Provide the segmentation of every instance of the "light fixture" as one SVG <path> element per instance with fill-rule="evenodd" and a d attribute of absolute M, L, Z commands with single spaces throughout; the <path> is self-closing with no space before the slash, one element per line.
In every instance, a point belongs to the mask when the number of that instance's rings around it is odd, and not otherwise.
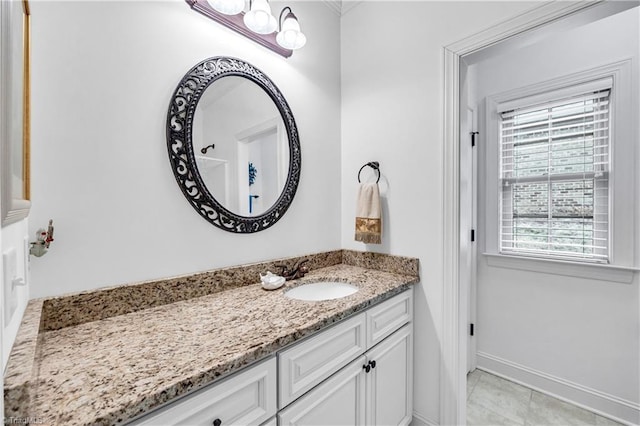
<path fill-rule="evenodd" d="M 245 0 L 206 0 L 212 8 L 221 13 L 227 15 L 236 15 L 244 11 L 245 5 Z"/>
<path fill-rule="evenodd" d="M 290 57 L 293 51 L 304 46 L 306 42 L 306 36 L 301 32 L 299 23 L 297 18 L 293 13 L 290 7 L 286 7 L 280 12 L 278 21 L 272 14 L 268 0 L 249 0 L 249 10 L 245 12 L 246 0 L 184 0 L 194 10 L 223 25 L 228 28 L 285 57 Z"/>
<path fill-rule="evenodd" d="M 278 24 L 275 18 L 271 13 L 271 9 L 267 0 L 250 0 L 250 9 L 244 16 L 243 20 L 246 26 L 252 31 L 258 34 L 272 34 L 276 29 Z"/>
<path fill-rule="evenodd" d="M 306 37 L 300 30 L 300 26 L 296 16 L 292 12 L 291 7 L 286 7 L 281 11 L 279 22 L 280 26 L 280 30 L 276 36 L 276 40 L 279 45 L 287 49 L 295 50 L 303 47 L 306 43 Z M 288 12 L 285 16 L 284 14 L 287 9 Z M 284 16 L 284 22 L 283 19 L 283 14 Z"/>

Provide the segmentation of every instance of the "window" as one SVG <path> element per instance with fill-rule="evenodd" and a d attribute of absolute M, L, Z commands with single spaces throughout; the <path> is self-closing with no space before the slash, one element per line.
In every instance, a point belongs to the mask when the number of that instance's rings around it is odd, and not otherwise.
<path fill-rule="evenodd" d="M 540 102 L 540 97 L 536 96 L 537 103 L 500 111 L 500 190 L 501 194 L 500 223 L 500 253 L 607 263 L 609 259 L 609 178 L 610 162 L 609 101 L 611 90 L 610 79 L 593 83 L 588 92 L 566 94 L 567 90 L 546 96 L 550 101 Z M 558 93 L 565 94 L 558 99 Z"/>

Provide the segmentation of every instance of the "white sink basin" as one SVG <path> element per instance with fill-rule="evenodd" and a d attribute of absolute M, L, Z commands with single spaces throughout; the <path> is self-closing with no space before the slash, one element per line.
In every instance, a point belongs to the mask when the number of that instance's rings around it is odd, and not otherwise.
<path fill-rule="evenodd" d="M 322 301 L 336 299 L 345 297 L 355 293 L 359 290 L 357 287 L 347 283 L 339 282 L 318 282 L 312 283 L 304 284 L 286 291 L 285 296 L 292 299 L 307 301 Z"/>

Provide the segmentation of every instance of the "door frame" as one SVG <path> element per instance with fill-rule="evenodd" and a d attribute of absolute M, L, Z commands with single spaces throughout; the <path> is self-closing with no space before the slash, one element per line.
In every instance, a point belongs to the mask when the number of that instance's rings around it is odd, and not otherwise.
<path fill-rule="evenodd" d="M 461 303 L 462 290 L 459 278 L 460 254 L 460 189 L 459 185 L 460 169 L 459 155 L 460 151 L 460 61 L 462 57 L 546 24 L 604 2 L 604 0 L 587 0 L 574 2 L 550 1 L 499 24 L 449 45 L 443 48 L 444 79 L 443 108 L 444 123 L 443 140 L 443 185 L 442 189 L 443 223 L 442 247 L 444 255 L 443 264 L 443 304 L 440 381 L 440 425 L 458 425 L 466 423 L 466 371 L 468 311 Z"/>

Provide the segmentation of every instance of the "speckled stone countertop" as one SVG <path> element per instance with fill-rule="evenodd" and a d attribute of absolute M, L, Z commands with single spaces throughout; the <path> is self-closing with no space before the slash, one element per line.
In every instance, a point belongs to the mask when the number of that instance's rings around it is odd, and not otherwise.
<path fill-rule="evenodd" d="M 122 294 L 140 294 L 140 288 L 146 286 L 157 290 L 158 281 L 118 287 L 56 298 L 30 301 L 5 373 L 5 418 L 30 419 L 35 423 L 57 425 L 106 425 L 122 423 L 179 396 L 209 384 L 217 379 L 266 356 L 295 341 L 404 290 L 419 280 L 417 259 L 340 250 L 306 257 L 313 268 L 304 278 L 287 282 L 283 289 L 264 291 L 255 279 L 242 283 L 244 271 L 263 270 L 269 262 L 236 268 L 230 268 L 161 281 L 171 288 L 180 289 L 176 281 L 195 282 L 192 277 L 198 276 L 205 286 L 215 281 L 214 276 L 226 284 L 210 286 L 206 294 L 175 301 L 163 295 L 163 303 L 146 300 L 138 310 Z M 348 282 L 360 287 L 358 292 L 345 298 L 320 302 L 307 302 L 285 298 L 284 290 L 307 282 L 328 280 Z M 99 314 L 95 302 L 108 303 L 108 293 L 122 309 L 110 307 L 111 315 Z M 223 280 L 234 269 L 234 279 Z M 158 291 L 151 291 L 148 296 L 151 300 Z"/>

